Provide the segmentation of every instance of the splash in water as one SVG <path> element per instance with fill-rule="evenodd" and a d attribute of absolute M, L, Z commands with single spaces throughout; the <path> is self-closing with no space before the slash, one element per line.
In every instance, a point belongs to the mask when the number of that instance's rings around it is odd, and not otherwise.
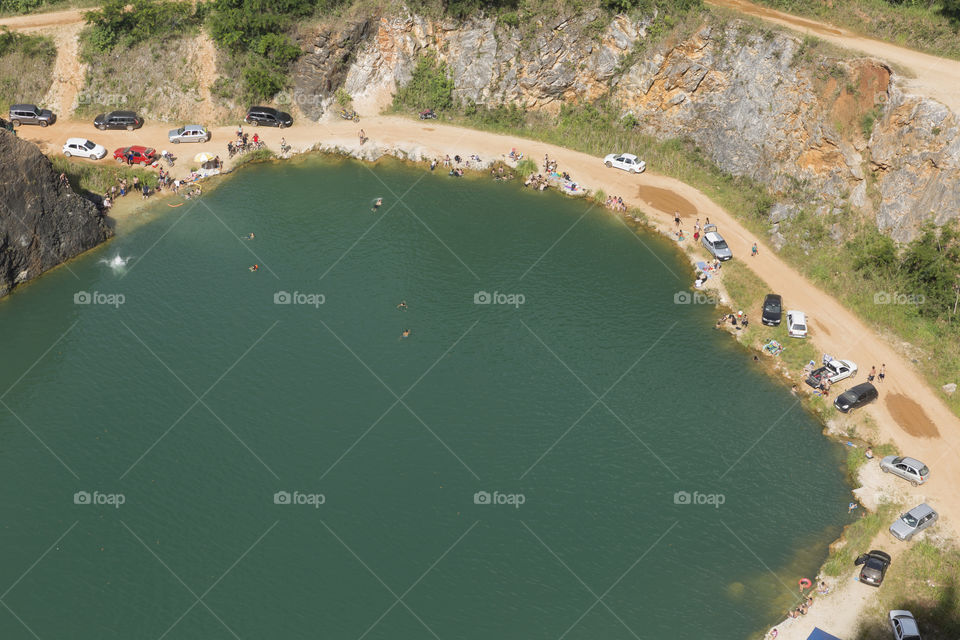
<path fill-rule="evenodd" d="M 101 259 L 99 262 L 108 265 L 112 269 L 116 271 L 122 270 L 128 263 L 131 257 L 121 257 L 119 254 L 110 259 Z"/>

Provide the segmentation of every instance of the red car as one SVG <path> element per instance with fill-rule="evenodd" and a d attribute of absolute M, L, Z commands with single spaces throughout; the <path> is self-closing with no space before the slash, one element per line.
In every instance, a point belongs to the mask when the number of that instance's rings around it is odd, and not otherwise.
<path fill-rule="evenodd" d="M 139 164 L 143 166 L 151 164 L 157 160 L 157 156 L 156 152 L 153 148 L 149 148 L 142 146 L 129 146 L 131 147 L 119 148 L 114 153 L 114 159 L 122 163 L 126 163 L 129 155 L 132 155 L 132 160 L 134 164 Z"/>

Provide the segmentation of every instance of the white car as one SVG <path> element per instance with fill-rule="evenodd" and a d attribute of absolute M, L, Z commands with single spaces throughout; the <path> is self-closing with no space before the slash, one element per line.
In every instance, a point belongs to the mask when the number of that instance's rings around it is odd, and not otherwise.
<path fill-rule="evenodd" d="M 639 174 L 645 170 L 646 165 L 644 161 L 639 159 L 634 154 L 609 154 L 604 159 L 604 164 L 608 167 L 616 168 Z"/>
<path fill-rule="evenodd" d="M 800 311 L 787 311 L 787 322 L 788 336 L 796 338 L 805 338 L 807 335 L 807 321 L 804 313 Z"/>
<path fill-rule="evenodd" d="M 902 610 L 893 610 L 889 612 L 889 618 L 895 640 L 921 640 L 921 638 L 916 620 L 910 611 Z"/>
<path fill-rule="evenodd" d="M 107 150 L 102 146 L 84 138 L 71 138 L 67 140 L 62 149 L 63 155 L 67 157 L 77 156 L 97 160 L 104 158 L 106 156 Z"/>

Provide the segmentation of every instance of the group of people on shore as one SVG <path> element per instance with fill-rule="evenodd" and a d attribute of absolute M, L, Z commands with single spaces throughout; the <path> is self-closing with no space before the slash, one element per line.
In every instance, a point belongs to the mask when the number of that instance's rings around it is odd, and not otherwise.
<path fill-rule="evenodd" d="M 622 197 L 618 196 L 611 195 L 606 198 L 605 204 L 606 208 L 619 212 L 627 212 L 627 206 Z"/>
<path fill-rule="evenodd" d="M 228 157 L 231 158 L 238 154 L 244 153 L 248 151 L 260 149 L 266 146 L 259 134 L 255 132 L 251 139 L 248 134 L 243 132 L 242 124 L 237 128 L 235 141 L 228 141 L 227 146 Z M 285 141 L 281 139 L 281 148 L 285 147 Z"/>
<path fill-rule="evenodd" d="M 719 328 L 727 324 L 731 325 L 736 330 L 742 330 L 748 328 L 749 324 L 749 320 L 747 314 L 741 310 L 735 314 L 731 313 L 722 315 L 716 322 L 716 327 Z"/>
<path fill-rule="evenodd" d="M 124 197 L 131 193 L 139 193 L 142 199 L 147 199 L 152 193 L 150 187 L 137 176 L 133 176 L 129 181 L 124 177 L 120 178 L 112 185 L 106 189 L 101 198 L 101 208 L 105 211 L 110 209 L 119 197 Z M 66 181 L 66 175 L 61 173 L 61 181 Z M 159 192 L 160 188 L 159 183 L 155 190 Z"/>
<path fill-rule="evenodd" d="M 807 615 L 814 602 L 812 594 L 805 595 L 803 587 L 801 585 L 801 597 L 804 597 L 803 601 L 795 607 L 788 611 L 788 620 L 796 619 L 801 617 Z M 830 590 L 825 581 L 821 580 L 817 588 L 817 592 L 820 596 L 829 594 Z M 776 628 L 772 628 L 765 636 L 766 639 L 773 640 L 777 638 L 780 631 Z"/>

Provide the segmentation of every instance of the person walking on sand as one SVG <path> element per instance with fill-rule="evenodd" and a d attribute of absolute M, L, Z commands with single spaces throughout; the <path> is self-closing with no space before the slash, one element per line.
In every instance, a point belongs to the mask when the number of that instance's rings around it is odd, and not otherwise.
<path fill-rule="evenodd" d="M 872 383 L 876 376 L 876 367 L 871 365 L 871 369 L 867 377 L 867 381 Z"/>
<path fill-rule="evenodd" d="M 365 143 L 366 139 L 365 130 L 361 129 L 358 134 L 360 142 L 361 145 Z"/>
<path fill-rule="evenodd" d="M 675 222 L 675 226 L 679 229 L 681 222 L 679 211 L 675 211 L 675 215 L 674 218 Z"/>
<path fill-rule="evenodd" d="M 754 257 L 758 255 L 758 247 L 756 242 L 754 242 L 751 249 L 751 257 Z"/>
<path fill-rule="evenodd" d="M 883 382 L 885 378 L 885 364 L 882 364 L 878 375 L 878 380 L 879 382 Z"/>

